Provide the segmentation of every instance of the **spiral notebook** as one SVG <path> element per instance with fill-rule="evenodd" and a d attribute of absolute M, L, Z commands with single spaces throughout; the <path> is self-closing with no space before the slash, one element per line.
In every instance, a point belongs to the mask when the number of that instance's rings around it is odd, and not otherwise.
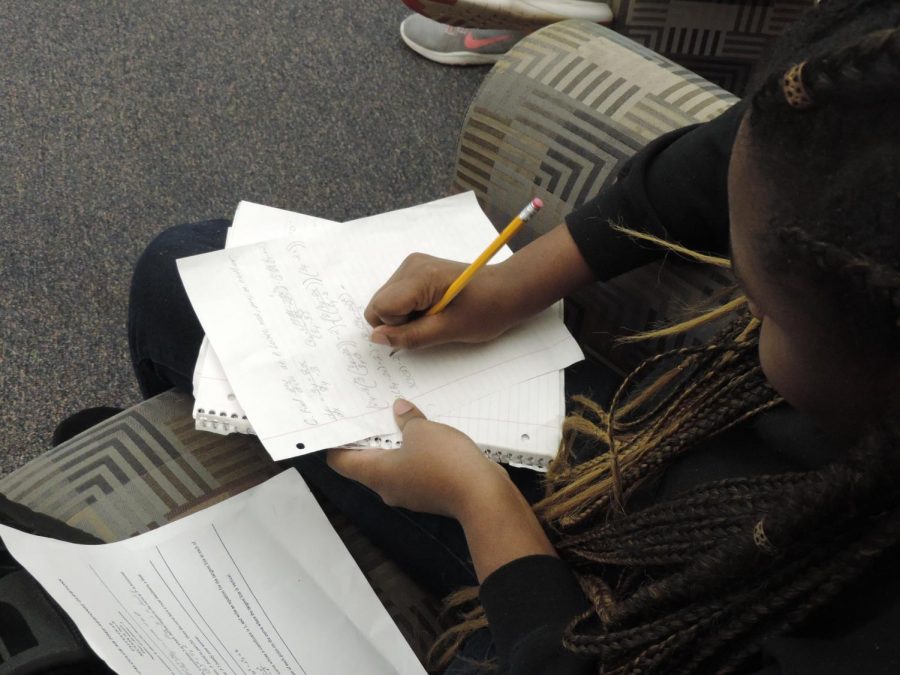
<path fill-rule="evenodd" d="M 562 370 L 554 370 L 472 401 L 433 418 L 459 429 L 474 439 L 488 456 L 498 461 L 544 470 L 556 453 L 561 437 L 561 426 L 564 413 L 564 375 Z M 213 347 L 205 338 L 194 370 L 195 420 L 197 429 L 223 434 L 236 433 L 254 434 L 253 422 L 236 395 Z M 327 228 L 336 225 L 330 221 L 248 202 L 240 203 L 229 231 L 226 247 L 233 248 Z M 348 447 L 395 447 L 401 443 L 400 434 L 388 433 L 357 440 Z M 474 197 L 458 196 L 451 198 L 465 204 L 466 208 L 477 207 Z M 553 309 L 561 322 L 561 303 Z M 415 207 L 427 211 L 429 205 Z"/>

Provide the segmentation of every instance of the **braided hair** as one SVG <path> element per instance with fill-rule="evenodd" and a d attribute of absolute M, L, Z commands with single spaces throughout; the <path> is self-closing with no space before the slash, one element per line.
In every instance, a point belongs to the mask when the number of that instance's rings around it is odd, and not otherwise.
<path fill-rule="evenodd" d="M 706 346 L 678 349 L 645 362 L 623 382 L 608 409 L 579 396 L 577 410 L 565 421 L 563 446 L 547 477 L 548 495 L 534 509 L 552 535 L 558 553 L 573 569 L 592 606 L 567 627 L 563 644 L 574 652 L 594 656 L 599 673 L 727 673 L 758 665 L 761 642 L 800 625 L 865 573 L 885 552 L 900 544 L 900 420 L 889 417 L 867 427 L 840 458 L 816 470 L 715 481 L 630 513 L 629 500 L 673 462 L 706 441 L 782 402 L 761 371 L 757 350 L 759 324 L 737 300 L 735 319 Z M 896 358 L 900 350 L 900 243 L 894 218 L 900 211 L 900 114 L 900 3 L 882 0 L 826 0 L 783 39 L 770 62 L 770 75 L 757 85 L 747 117 L 751 149 L 768 177 L 774 216 L 766 231 L 766 257 L 775 273 L 792 272 L 814 281 L 833 302 L 841 324 L 852 327 L 860 346 L 876 344 Z M 456 644 L 471 630 L 486 624 L 474 589 L 459 592 L 454 602 L 476 604 L 445 637 Z M 793 107 L 785 96 L 784 73 L 801 61 L 800 84 L 810 101 L 802 108 Z"/>
<path fill-rule="evenodd" d="M 777 222 L 771 222 L 766 257 L 776 273 L 799 269 L 802 275 L 827 290 L 841 314 L 848 317 L 865 344 L 875 341 L 885 349 L 900 344 L 900 272 L 897 265 L 900 255 L 896 218 L 900 210 L 900 163 L 896 160 L 900 145 L 900 31 L 895 27 L 873 31 L 830 52 L 808 58 L 801 69 L 802 83 L 811 103 L 797 110 L 785 104 L 779 74 L 771 75 L 754 98 L 748 119 L 753 154 L 768 165 L 768 190 L 779 210 Z"/>

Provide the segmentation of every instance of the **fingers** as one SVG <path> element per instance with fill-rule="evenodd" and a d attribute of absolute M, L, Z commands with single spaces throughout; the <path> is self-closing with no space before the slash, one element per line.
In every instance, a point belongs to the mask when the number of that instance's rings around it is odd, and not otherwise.
<path fill-rule="evenodd" d="M 440 299 L 446 289 L 464 268 L 465 264 L 438 258 L 420 253 L 413 253 L 408 256 L 389 279 L 373 296 L 364 311 L 364 317 L 371 326 L 376 327 L 382 325 L 395 326 L 407 323 L 416 313 L 425 311 Z"/>
<path fill-rule="evenodd" d="M 385 497 L 382 493 L 383 484 L 391 470 L 392 461 L 400 450 L 379 448 L 351 449 L 334 448 L 327 451 L 326 458 L 327 464 L 335 471 L 346 478 L 362 483 Z M 396 422 L 401 431 L 414 419 L 426 419 L 423 413 L 412 403 L 403 399 L 396 399 L 393 406 L 393 411 Z"/>
<path fill-rule="evenodd" d="M 394 401 L 393 408 L 393 412 L 395 420 L 402 433 L 407 424 L 414 419 L 426 419 L 425 415 L 412 403 L 402 398 L 399 398 Z"/>
<path fill-rule="evenodd" d="M 443 344 L 454 339 L 454 333 L 448 326 L 447 316 L 443 313 L 432 316 L 422 316 L 412 321 L 395 326 L 387 325 L 379 325 L 372 332 L 370 339 L 374 343 L 390 346 L 396 349 L 403 349 L 407 350 Z"/>
<path fill-rule="evenodd" d="M 398 451 L 379 448 L 353 449 L 346 449 L 337 448 L 328 450 L 326 457 L 328 465 L 337 472 L 344 476 L 373 487 L 378 483 L 378 471 L 383 468 L 380 455 Z M 426 419 L 425 415 L 412 403 L 399 397 L 393 404 L 393 412 L 396 423 L 402 432 L 409 422 L 415 419 Z"/>
<path fill-rule="evenodd" d="M 393 326 L 402 324 L 408 321 L 411 314 L 428 309 L 431 304 L 429 289 L 411 281 L 390 282 L 377 291 L 364 311 L 364 316 L 368 323 L 373 326 L 386 325 Z"/>

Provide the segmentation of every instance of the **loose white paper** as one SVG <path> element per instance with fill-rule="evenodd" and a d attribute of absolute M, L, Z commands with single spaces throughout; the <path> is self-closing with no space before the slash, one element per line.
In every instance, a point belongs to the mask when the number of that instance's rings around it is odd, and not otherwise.
<path fill-rule="evenodd" d="M 548 373 L 478 399 L 467 402 L 435 420 L 455 427 L 468 435 L 493 459 L 535 469 L 544 469 L 555 455 L 561 439 L 564 413 L 564 371 Z M 234 393 L 219 359 L 204 336 L 194 373 L 193 386 L 195 401 L 193 412 L 198 429 L 224 434 L 233 433 L 254 433 L 251 420 Z M 332 221 L 244 201 L 239 204 L 228 232 L 225 248 L 230 248 L 298 235 L 337 224 Z M 354 443 L 356 447 L 394 447 L 401 442 L 401 434 L 397 432 L 363 439 Z M 554 306 L 562 318 L 562 302 Z M 509 250 L 503 250 L 502 257 L 509 255 Z"/>
<path fill-rule="evenodd" d="M 224 434 L 235 433 L 255 433 L 246 412 L 236 396 L 215 350 L 210 347 L 208 338 L 204 336 L 193 375 L 194 417 L 197 421 L 197 428 Z M 228 230 L 225 247 L 227 249 L 264 241 L 294 236 L 335 225 L 334 221 L 243 201 L 236 210 L 232 225 Z"/>
<path fill-rule="evenodd" d="M 330 226 L 322 231 L 182 259 L 177 263 L 188 295 L 237 395 L 268 452 L 277 459 L 348 443 L 376 434 L 396 431 L 389 405 L 398 396 L 415 401 L 429 418 L 445 414 L 469 402 L 546 373 L 556 371 L 582 358 L 582 353 L 552 308 L 498 339 L 480 346 L 450 345 L 389 356 L 390 348 L 370 343 L 362 310 L 370 297 L 412 250 L 463 260 L 474 259 L 497 234 L 478 206 L 470 192 L 418 207 Z"/>
<path fill-rule="evenodd" d="M 306 675 L 426 673 L 345 548 L 297 472 L 291 469 L 250 490 L 156 530 L 119 542 L 102 545 L 77 545 L 32 535 L 0 525 L 0 535 L 14 557 L 32 574 L 72 618 L 92 649 L 117 673 L 214 674 L 287 673 Z"/>

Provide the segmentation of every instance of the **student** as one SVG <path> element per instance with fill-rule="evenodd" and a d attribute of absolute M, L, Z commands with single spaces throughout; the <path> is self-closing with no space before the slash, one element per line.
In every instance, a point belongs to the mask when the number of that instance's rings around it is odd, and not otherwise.
<path fill-rule="evenodd" d="M 634 156 L 615 184 L 507 261 L 487 268 L 440 315 L 410 320 L 410 314 L 437 301 L 462 264 L 412 256 L 372 299 L 366 311 L 375 340 L 410 349 L 451 340 L 486 341 L 581 285 L 609 278 L 653 255 L 650 246 L 609 227 L 609 220 L 698 249 L 730 255 L 746 302 L 711 344 L 659 357 L 630 375 L 607 407 L 582 398 L 567 423 L 565 449 L 547 477 L 547 496 L 531 506 L 522 476 L 487 461 L 470 439 L 450 427 L 427 421 L 410 402 L 397 401 L 394 410 L 405 437 L 402 450 L 330 451 L 306 457 L 294 461 L 300 472 L 422 583 L 439 594 L 478 583 L 455 597 L 468 614 L 445 640 L 451 675 L 478 672 L 478 662 L 494 660 L 501 673 L 900 673 L 900 548 L 900 237 L 896 222 L 900 201 L 900 2 L 831 0 L 790 30 L 769 76 L 749 99 L 710 123 L 668 133 Z M 202 333 L 177 281 L 173 258 L 220 246 L 224 222 L 174 228 L 158 238 L 138 263 L 133 288 L 130 333 L 136 368 L 147 396 L 173 385 L 187 388 Z"/>

